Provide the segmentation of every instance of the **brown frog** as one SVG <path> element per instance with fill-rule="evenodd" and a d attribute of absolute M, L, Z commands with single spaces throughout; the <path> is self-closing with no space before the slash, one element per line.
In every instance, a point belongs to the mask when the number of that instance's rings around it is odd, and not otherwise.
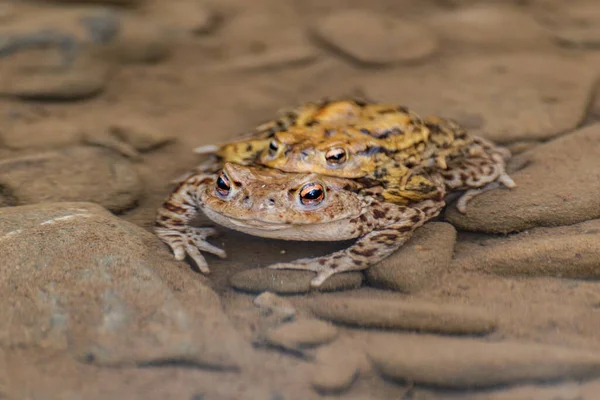
<path fill-rule="evenodd" d="M 209 269 L 201 251 L 208 252 L 224 258 L 225 251 L 207 242 L 207 238 L 215 233 L 215 229 L 193 227 L 188 225 L 200 211 L 217 224 L 255 236 L 287 240 L 316 241 L 337 241 L 357 238 L 356 242 L 346 249 L 321 257 L 300 259 L 289 263 L 271 264 L 268 268 L 308 270 L 317 273 L 311 284 L 318 288 L 329 276 L 340 272 L 362 270 L 386 257 L 405 243 L 415 229 L 438 214 L 445 204 L 442 200 L 426 200 L 410 206 L 403 206 L 381 201 L 364 191 L 363 185 L 356 181 L 311 173 L 286 173 L 275 169 L 226 163 L 221 171 L 194 175 L 182 182 L 158 211 L 154 231 L 173 251 L 176 259 L 183 260 L 187 254 L 193 259 L 203 273 L 208 273 Z"/>

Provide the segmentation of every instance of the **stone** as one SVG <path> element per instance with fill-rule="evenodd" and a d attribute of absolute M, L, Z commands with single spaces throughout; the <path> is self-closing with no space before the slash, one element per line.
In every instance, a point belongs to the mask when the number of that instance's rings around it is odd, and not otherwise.
<path fill-rule="evenodd" d="M 484 310 L 470 306 L 443 304 L 414 300 L 395 300 L 371 298 L 360 298 L 345 296 L 329 296 L 321 295 L 310 302 L 310 308 L 315 316 L 339 324 L 367 328 L 407 330 L 433 333 L 465 335 L 486 334 L 496 329 L 496 320 Z"/>
<path fill-rule="evenodd" d="M 454 119 L 472 132 L 488 138 L 500 144 L 516 141 L 549 139 L 574 129 L 584 118 L 598 73 L 598 69 L 590 56 L 570 54 L 568 57 L 554 54 L 529 52 L 506 55 L 474 55 L 449 59 L 440 64 L 400 68 L 387 72 L 381 71 L 358 80 L 356 84 L 364 87 L 365 95 L 378 101 L 407 105 L 421 116 L 432 115 Z"/>
<path fill-rule="evenodd" d="M 524 164 L 523 168 L 516 172 L 511 172 L 511 176 L 517 184 L 517 188 L 492 190 L 477 196 L 469 202 L 467 214 L 461 214 L 453 207 L 447 209 L 446 218 L 456 227 L 464 230 L 494 233 L 516 232 L 540 226 L 553 226 L 568 225 L 600 217 L 600 197 L 598 197 L 600 186 L 600 124 L 594 124 L 583 128 L 537 147 L 516 157 L 514 162 Z"/>
<path fill-rule="evenodd" d="M 227 70 L 234 70 L 249 71 L 267 69 L 279 69 L 305 65 L 313 62 L 318 59 L 318 53 L 313 47 L 300 45 L 299 46 L 282 49 L 276 49 L 263 53 L 239 56 L 217 65 L 213 68 L 218 71 Z"/>
<path fill-rule="evenodd" d="M 173 44 L 174 38 L 168 34 L 167 29 L 162 23 L 151 18 L 143 18 L 136 15 L 123 15 L 121 18 L 122 23 L 118 38 L 111 45 L 110 50 L 114 58 L 122 63 L 129 64 L 151 64 L 163 61 L 169 57 L 173 50 Z"/>
<path fill-rule="evenodd" d="M 597 219 L 569 226 L 550 228 L 537 228 L 505 238 L 492 238 L 480 243 L 464 242 L 458 247 L 453 267 L 473 271 L 479 271 L 507 276 L 553 276 L 562 278 L 581 279 L 600 279 L 600 249 L 598 245 L 600 241 L 600 219 Z"/>
<path fill-rule="evenodd" d="M 106 45 L 118 36 L 120 23 L 116 14 L 105 9 L 83 10 L 74 8 L 62 10 L 45 9 L 35 13 L 25 13 L 2 25 L 0 31 L 0 93 L 5 95 L 37 100 L 77 100 L 91 97 L 103 91 L 109 81 L 114 65 L 107 56 Z"/>
<path fill-rule="evenodd" d="M 330 342 L 336 338 L 339 332 L 336 327 L 324 321 L 316 319 L 302 319 L 295 321 L 282 324 L 266 332 L 266 340 L 270 345 L 292 350 L 296 350 L 305 348 L 318 346 Z"/>
<path fill-rule="evenodd" d="M 127 119 L 122 119 L 110 123 L 108 128 L 109 132 L 124 142 L 130 145 L 137 150 L 143 152 L 154 150 L 172 142 L 175 140 L 174 136 L 159 129 L 146 119 L 137 117 L 130 117 Z"/>
<path fill-rule="evenodd" d="M 314 278 L 314 273 L 305 271 L 285 270 L 274 270 L 266 268 L 257 268 L 240 272 L 233 275 L 230 279 L 231 286 L 239 290 L 252 293 L 257 293 L 268 291 L 280 294 L 300 294 L 312 291 L 329 291 L 353 289 L 361 286 L 363 278 L 363 274 L 359 272 L 355 272 L 336 274 L 329 278 L 318 288 L 311 288 L 310 283 L 311 279 Z"/>
<path fill-rule="evenodd" d="M 597 6 L 597 2 L 593 1 L 572 1 L 567 6 L 559 2 L 547 4 L 540 8 L 538 19 L 550 29 L 558 43 L 568 47 L 597 48 L 600 44 L 600 29 L 597 22 L 600 18 L 600 11 Z"/>
<path fill-rule="evenodd" d="M 355 9 L 336 12 L 321 18 L 316 21 L 312 29 L 314 35 L 327 46 L 342 54 L 356 63 L 370 65 L 382 65 L 395 63 L 419 61 L 433 54 L 437 49 L 438 43 L 437 38 L 433 32 L 425 27 L 413 22 L 396 18 L 388 15 L 372 13 L 366 10 Z"/>
<path fill-rule="evenodd" d="M 545 47 L 551 49 L 554 45 L 551 31 L 543 26 L 532 16 L 524 12 L 518 7 L 502 3 L 498 4 L 481 4 L 449 11 L 445 10 L 425 21 L 429 28 L 433 31 L 447 43 L 460 46 L 471 46 L 484 51 L 490 49 L 494 51 L 502 50 L 533 49 L 537 51 Z"/>
<path fill-rule="evenodd" d="M 369 370 L 369 361 L 363 351 L 356 348 L 356 345 L 350 340 L 341 338 L 332 343 L 318 348 L 315 357 L 315 367 L 312 374 L 311 382 L 314 389 L 319 393 L 324 395 L 339 394 L 347 391 L 357 379 L 361 373 Z"/>
<path fill-rule="evenodd" d="M 82 362 L 108 366 L 148 366 L 175 363 L 220 369 L 235 369 L 239 367 L 238 359 L 246 356 L 251 349 L 235 332 L 223 312 L 218 296 L 198 280 L 189 277 L 155 236 L 141 228 L 111 215 L 107 210 L 96 204 L 62 202 L 0 209 L 0 297 L 4 305 L 0 311 L 1 319 L 12 323 L 0 326 L 0 348 L 31 348 L 50 349 L 75 357 Z"/>
<path fill-rule="evenodd" d="M 45 202 L 72 201 L 87 201 L 99 204 L 114 212 L 121 212 L 135 206 L 143 193 L 143 185 L 137 172 L 130 161 L 109 150 L 91 147 L 72 147 L 60 150 L 44 152 L 0 161 L 0 186 L 2 193 L 15 200 L 11 205 L 24 205 Z"/>
<path fill-rule="evenodd" d="M 368 282 L 372 286 L 408 293 L 414 293 L 434 286 L 449 268 L 452 259 L 456 237 L 456 230 L 451 224 L 440 222 L 431 222 L 418 229 L 412 238 L 398 250 L 390 256 L 366 270 L 365 274 Z"/>
<path fill-rule="evenodd" d="M 221 19 L 217 13 L 208 8 L 206 4 L 202 1 L 192 0 L 180 0 L 176 2 L 153 2 L 146 8 L 146 12 L 154 19 L 169 29 L 169 31 L 181 32 L 187 34 L 197 35 L 210 33 L 217 27 L 220 20 Z"/>
<path fill-rule="evenodd" d="M 586 349 L 577 349 L 534 343 L 505 341 L 501 342 L 492 342 L 475 339 L 452 338 L 426 335 L 380 335 L 371 339 L 368 354 L 374 366 L 385 377 L 396 380 L 435 387 L 453 389 L 481 388 L 541 381 L 577 380 L 600 375 L 600 353 Z"/>
<path fill-rule="evenodd" d="M 267 316 L 272 314 L 282 321 L 288 321 L 293 319 L 296 313 L 296 310 L 290 301 L 275 294 L 270 292 L 263 292 L 253 300 L 254 305 L 260 308 Z"/>
<path fill-rule="evenodd" d="M 77 125 L 66 121 L 62 119 L 54 119 L 44 118 L 30 123 L 10 125 L 0 130 L 0 138 L 4 146 L 13 150 L 18 150 L 40 148 L 46 149 L 59 148 L 78 144 L 83 136 L 83 129 Z"/>

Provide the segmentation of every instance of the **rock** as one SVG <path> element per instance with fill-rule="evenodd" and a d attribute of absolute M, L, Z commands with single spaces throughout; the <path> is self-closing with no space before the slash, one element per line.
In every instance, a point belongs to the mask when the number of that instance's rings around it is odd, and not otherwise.
<path fill-rule="evenodd" d="M 509 276 L 554 276 L 563 278 L 584 279 L 600 279 L 600 249 L 598 245 L 600 241 L 600 218 L 570 226 L 551 228 L 537 228 L 505 238 L 490 239 L 480 244 L 464 242 L 457 250 L 454 267 L 470 270 L 475 270 Z"/>
<path fill-rule="evenodd" d="M 244 271 L 234 274 L 230 279 L 230 284 L 236 289 L 252 293 L 258 293 L 266 291 L 282 294 L 297 294 L 306 293 L 310 291 L 329 291 L 353 289 L 361 286 L 363 278 L 361 273 L 355 272 L 336 274 L 324 282 L 322 286 L 317 289 L 311 288 L 310 281 L 314 277 L 314 273 L 305 271 L 285 270 L 273 270 L 266 268 L 258 268 Z"/>
<path fill-rule="evenodd" d="M 130 118 L 117 121 L 110 124 L 108 130 L 119 139 L 130 145 L 139 151 L 144 152 L 156 149 L 174 141 L 175 137 L 160 130 L 147 119 L 130 117 Z"/>
<path fill-rule="evenodd" d="M 153 2 L 150 6 L 146 8 L 146 11 L 152 19 L 156 19 L 160 23 L 165 26 L 171 31 L 197 35 L 210 33 L 217 26 L 220 19 L 218 15 L 207 7 L 202 1 L 192 0 L 180 0 L 176 2 Z"/>
<path fill-rule="evenodd" d="M 0 130 L 0 140 L 4 146 L 13 150 L 19 150 L 37 148 L 49 149 L 54 148 L 58 148 L 78 144 L 83 136 L 83 130 L 77 125 L 62 119 L 54 119 L 44 118 L 33 122 L 22 124 L 15 124 L 7 127 Z"/>
<path fill-rule="evenodd" d="M 114 66 L 110 59 L 106 57 L 105 46 L 117 37 L 120 25 L 117 15 L 107 10 L 63 10 L 45 9 L 36 13 L 26 13 L 2 25 L 0 31 L 0 94 L 38 100 L 75 100 L 91 97 L 101 92 L 107 84 Z"/>
<path fill-rule="evenodd" d="M 296 314 L 296 310 L 292 304 L 287 300 L 270 292 L 263 292 L 253 300 L 254 305 L 260 308 L 267 315 L 275 315 L 279 320 L 284 321 L 292 320 Z"/>
<path fill-rule="evenodd" d="M 339 332 L 337 328 L 326 322 L 315 319 L 305 319 L 282 324 L 275 328 L 270 330 L 266 334 L 266 341 L 271 345 L 288 349 L 294 350 L 321 345 L 330 342 L 336 338 Z"/>
<path fill-rule="evenodd" d="M 315 357 L 315 367 L 313 371 L 311 382 L 314 388 L 318 393 L 326 395 L 333 394 L 340 394 L 348 390 L 352 384 L 356 381 L 361 372 L 369 369 L 369 363 L 363 351 L 356 348 L 355 344 L 350 340 L 339 339 L 332 343 L 321 347 L 317 351 Z"/>
<path fill-rule="evenodd" d="M 314 34 L 324 43 L 357 63 L 371 65 L 382 65 L 403 62 L 413 62 L 431 55 L 437 50 L 437 38 L 430 30 L 418 24 L 387 15 L 372 13 L 368 11 L 356 9 L 336 12 L 317 20 L 313 28 Z"/>
<path fill-rule="evenodd" d="M 407 67 L 388 72 L 380 71 L 356 83 L 364 87 L 367 96 L 380 101 L 408 105 L 420 115 L 434 115 L 454 119 L 467 128 L 498 143 L 507 143 L 519 140 L 541 140 L 550 138 L 574 129 L 585 116 L 586 110 L 599 71 L 589 56 L 572 54 L 567 57 L 541 53 L 516 53 L 508 55 L 475 55 L 466 57 L 452 58 L 442 64 L 428 65 L 411 68 Z"/>
<path fill-rule="evenodd" d="M 14 205 L 23 205 L 44 202 L 73 201 L 88 201 L 100 204 L 114 212 L 120 212 L 129 209 L 135 205 L 142 195 L 143 186 L 139 176 L 131 162 L 108 150 L 90 147 L 74 147 L 56 151 L 52 151 L 15 158 L 6 159 L 0 162 L 0 188 L 15 200 Z"/>
<path fill-rule="evenodd" d="M 517 7 L 505 4 L 480 4 L 469 7 L 461 8 L 451 12 L 445 11 L 427 19 L 425 23 L 445 41 L 457 45 L 465 45 L 474 46 L 480 50 L 500 50 L 533 49 L 538 50 L 544 46 L 552 50 L 553 42 L 551 31 L 543 26 L 532 16 L 522 11 Z"/>
<path fill-rule="evenodd" d="M 442 304 L 412 300 L 408 301 L 350 297 L 344 296 L 320 296 L 311 301 L 310 308 L 317 317 L 339 324 L 369 328 L 411 330 L 415 331 L 448 334 L 483 334 L 493 331 L 496 326 L 495 319 L 483 310 L 474 307 L 458 305 Z"/>
<path fill-rule="evenodd" d="M 567 6 L 559 2 L 552 4 L 547 4 L 539 10 L 539 18 L 549 29 L 554 35 L 558 43 L 571 47 L 597 48 L 600 44 L 600 28 L 597 23 L 600 18 L 600 11 L 594 1 L 573 1 Z"/>
<path fill-rule="evenodd" d="M 318 54 L 313 47 L 305 46 L 297 46 L 284 49 L 277 49 L 259 54 L 245 55 L 234 58 L 227 61 L 214 67 L 215 70 L 250 70 L 273 69 L 286 68 L 291 66 L 304 65 L 308 64 L 314 61 L 318 58 Z"/>
<path fill-rule="evenodd" d="M 87 203 L 49 203 L 42 205 L 0 208 L 0 296 L 3 306 L 0 310 L 0 318 L 11 322 L 0 327 L 0 347 L 32 347 L 66 352 L 87 363 L 116 366 L 146 366 L 180 362 L 201 367 L 237 369 L 238 359 L 251 350 L 233 329 L 223 312 L 218 296 L 198 280 L 189 277 L 155 236 L 136 226 L 115 217 L 98 205 Z"/>
<path fill-rule="evenodd" d="M 456 237 L 456 231 L 451 224 L 439 222 L 431 222 L 416 231 L 413 237 L 397 251 L 387 258 L 367 269 L 365 273 L 370 285 L 407 293 L 413 293 L 435 285 L 444 272 L 448 270 L 453 254 Z"/>
<path fill-rule="evenodd" d="M 463 339 L 421 335 L 382 335 L 372 339 L 368 354 L 376 368 L 386 377 L 415 384 L 454 389 L 481 388 L 535 381 L 577 380 L 600 375 L 600 354 L 588 349 L 581 350 L 535 343 L 517 342 L 490 342 L 474 339 Z"/>
<path fill-rule="evenodd" d="M 166 59 L 171 55 L 173 48 L 173 37 L 167 32 L 167 28 L 159 21 L 157 21 L 153 18 L 144 18 L 134 15 L 124 15 L 121 17 L 122 23 L 118 38 L 111 46 L 111 52 L 116 59 L 123 63 L 157 63 Z"/>
<path fill-rule="evenodd" d="M 470 201 L 466 215 L 460 213 L 453 207 L 447 210 L 446 215 L 449 222 L 461 229 L 465 230 L 498 233 L 516 232 L 538 226 L 551 226 L 568 225 L 600 217 L 600 172 L 600 124 L 594 124 L 539 146 L 528 152 L 518 156 L 515 162 L 520 162 L 519 157 L 527 160 L 526 167 L 511 174 L 518 187 L 510 190 L 492 190 L 477 196 Z"/>

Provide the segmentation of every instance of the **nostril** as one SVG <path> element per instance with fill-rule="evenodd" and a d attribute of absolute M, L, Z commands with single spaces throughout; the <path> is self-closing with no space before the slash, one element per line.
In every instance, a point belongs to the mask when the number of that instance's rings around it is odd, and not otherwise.
<path fill-rule="evenodd" d="M 270 198 L 269 199 L 268 198 L 266 202 L 268 205 L 272 205 L 271 206 L 275 204 L 275 199 L 271 198 Z"/>
<path fill-rule="evenodd" d="M 244 195 L 243 201 L 245 202 L 249 201 L 250 198 L 247 194 L 245 197 Z"/>

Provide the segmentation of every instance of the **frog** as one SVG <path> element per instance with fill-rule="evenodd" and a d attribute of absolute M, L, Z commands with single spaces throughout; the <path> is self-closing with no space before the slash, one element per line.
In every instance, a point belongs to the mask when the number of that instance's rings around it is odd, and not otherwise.
<path fill-rule="evenodd" d="M 318 288 L 332 275 L 344 272 L 363 270 L 387 257 L 404 244 L 416 229 L 439 214 L 445 204 L 442 198 L 425 200 L 411 205 L 400 205 L 378 200 L 359 181 L 313 173 L 291 173 L 256 165 L 244 165 L 226 162 L 220 171 L 192 175 L 178 185 L 159 209 L 154 224 L 154 233 L 172 249 L 175 259 L 183 261 L 188 254 L 203 274 L 211 273 L 202 251 L 225 259 L 226 251 L 206 241 L 217 232 L 213 227 L 195 227 L 190 224 L 200 212 L 218 225 L 251 235 L 273 239 L 301 241 L 338 241 L 357 239 L 348 248 L 324 256 L 268 265 L 269 269 L 290 269 L 311 271 L 317 273 L 311 281 L 311 287 Z"/>
<path fill-rule="evenodd" d="M 437 117 L 424 117 L 422 127 L 408 131 L 397 131 L 396 124 L 387 114 L 376 120 L 335 127 L 324 125 L 302 130 L 287 130 L 274 134 L 269 147 L 258 155 L 258 164 L 290 172 L 314 172 L 334 176 L 357 179 L 366 179 L 384 187 L 382 197 L 387 201 L 403 204 L 407 201 L 415 200 L 414 193 L 407 187 L 408 183 L 423 172 L 443 176 L 447 192 L 464 191 L 463 195 L 457 200 L 457 209 L 462 213 L 467 213 L 467 203 L 478 194 L 502 186 L 513 188 L 516 184 L 505 171 L 506 162 L 511 156 L 509 151 L 480 136 L 470 135 L 454 121 Z M 436 194 L 431 190 L 425 190 L 420 192 L 423 199 Z M 422 182 L 421 188 L 435 187 Z M 374 126 L 375 130 L 367 128 Z"/>
<path fill-rule="evenodd" d="M 195 150 L 203 154 L 212 152 L 213 158 L 207 164 L 213 169 L 225 161 L 235 162 L 245 165 L 257 164 L 290 172 L 316 172 L 328 175 L 362 180 L 380 188 L 379 198 L 399 205 L 439 197 L 440 187 L 425 177 L 433 171 L 446 178 L 445 192 L 464 192 L 457 202 L 457 210 L 466 214 L 468 202 L 478 194 L 502 186 L 513 188 L 516 184 L 505 171 L 505 164 L 511 153 L 479 136 L 471 135 L 453 120 L 432 116 L 421 119 L 415 112 L 404 106 L 347 99 L 334 101 L 325 101 L 306 104 L 278 119 L 259 126 L 256 134 L 249 139 L 236 141 L 219 146 L 205 147 Z"/>

